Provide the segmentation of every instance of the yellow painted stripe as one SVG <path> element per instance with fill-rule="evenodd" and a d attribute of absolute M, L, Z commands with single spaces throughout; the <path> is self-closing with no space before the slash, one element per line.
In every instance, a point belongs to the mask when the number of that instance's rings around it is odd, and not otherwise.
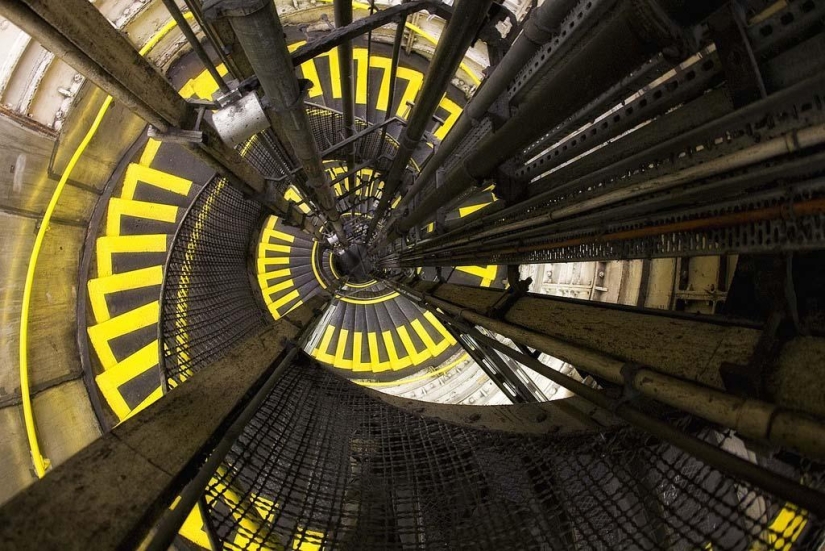
<path fill-rule="evenodd" d="M 145 167 L 149 167 L 155 158 L 160 147 L 162 142 L 151 138 L 149 138 L 140 158 L 139 164 Z"/>
<path fill-rule="evenodd" d="M 393 387 L 434 378 L 444 374 L 455 367 L 468 358 L 468 354 L 465 352 L 458 358 L 445 366 L 434 371 L 408 378 L 402 379 L 397 381 L 383 382 L 361 381 L 356 380 L 355 382 L 363 386 L 372 387 Z"/>
<path fill-rule="evenodd" d="M 314 241 L 312 246 L 310 263 L 312 268 L 313 274 L 316 280 L 323 289 L 328 289 L 323 279 L 320 275 L 318 266 L 316 264 L 320 259 L 320 255 L 317 254 L 318 242 Z"/>
<path fill-rule="evenodd" d="M 338 299 L 344 302 L 354 304 L 367 305 L 376 304 L 390 300 L 395 298 L 400 295 L 396 292 L 391 292 L 389 294 L 369 299 L 360 299 L 352 298 L 341 296 L 337 296 Z"/>
<path fill-rule="evenodd" d="M 192 181 L 140 164 L 131 163 L 127 168 L 121 194 L 121 198 L 129 200 L 133 199 L 136 190 L 139 183 L 141 183 L 165 190 L 183 196 L 187 196 L 191 189 Z"/>
<path fill-rule="evenodd" d="M 462 112 L 462 110 L 460 106 L 448 98 L 445 94 L 439 105 L 447 111 L 449 115 L 444 121 L 444 123 L 434 132 L 434 136 L 440 140 L 443 140 L 455 124 Z"/>
<path fill-rule="evenodd" d="M 452 335 L 446 329 L 443 325 L 435 316 L 431 311 L 424 312 L 424 316 L 430 323 L 442 336 L 449 344 L 456 344 L 456 341 Z"/>
<path fill-rule="evenodd" d="M 493 203 L 491 202 L 484 203 L 459 208 L 459 217 L 463 218 L 483 209 Z"/>
<path fill-rule="evenodd" d="M 407 355 L 402 358 L 399 357 L 396 349 L 391 330 L 382 332 L 382 336 L 388 355 L 390 365 L 393 370 L 399 370 L 408 367 L 412 364 L 413 358 Z"/>
<path fill-rule="evenodd" d="M 124 216 L 158 221 L 172 224 L 176 221 L 178 210 L 177 206 L 161 204 L 149 202 L 112 198 L 109 202 L 107 210 L 107 215 L 106 234 L 109 236 L 115 236 L 120 235 L 121 224 L 121 220 Z"/>
<path fill-rule="evenodd" d="M 115 293 L 147 287 L 161 285 L 163 278 L 163 267 L 159 265 L 151 267 L 89 280 L 87 284 L 89 298 L 96 323 L 107 321 L 110 317 L 106 296 Z"/>
<path fill-rule="evenodd" d="M 378 373 L 392 369 L 398 369 L 393 367 L 390 361 L 381 361 L 378 345 L 377 333 L 373 332 L 369 332 L 367 335 L 368 339 L 368 346 L 370 358 L 369 362 L 371 369 L 374 373 Z"/>
<path fill-rule="evenodd" d="M 118 363 L 109 342 L 116 338 L 157 323 L 159 318 L 159 301 L 155 301 L 149 304 L 142 306 L 101 323 L 87 328 L 87 332 L 104 370 L 112 368 Z"/>
<path fill-rule="evenodd" d="M 363 341 L 363 333 L 360 331 L 353 331 L 352 366 L 353 371 L 368 371 L 372 369 L 369 362 L 365 363 L 362 361 Z"/>
<path fill-rule="evenodd" d="M 479 277 L 482 281 L 480 285 L 483 287 L 489 287 L 496 277 L 498 272 L 498 268 L 497 265 L 488 265 L 486 266 L 457 266 L 456 268 L 458 271 Z"/>
<path fill-rule="evenodd" d="M 259 247 L 259 251 L 268 251 L 287 254 L 288 255 L 290 254 L 292 247 L 288 245 L 274 244 L 270 243 L 262 242 Z"/>
<path fill-rule="evenodd" d="M 273 302 L 272 295 L 284 290 L 291 288 L 295 286 L 293 279 L 287 279 L 287 280 L 274 285 L 269 287 L 262 288 L 262 291 L 267 304 L 272 304 Z"/>
<path fill-rule="evenodd" d="M 376 101 L 376 109 L 386 112 L 389 108 L 388 104 L 389 100 L 389 93 L 391 85 L 390 79 L 391 73 L 391 59 L 381 56 L 372 56 L 370 60 L 370 66 L 378 68 L 382 70 L 382 77 L 379 88 L 379 92 Z"/>
<path fill-rule="evenodd" d="M 411 326 L 425 345 L 428 351 L 433 357 L 437 356 L 439 347 L 428 333 L 419 319 L 411 321 Z"/>
<path fill-rule="evenodd" d="M 119 387 L 158 365 L 158 341 L 155 340 L 122 361 L 113 365 L 95 378 L 101 392 L 109 405 L 121 421 L 128 417 L 131 410 L 120 392 Z"/>
<path fill-rule="evenodd" d="M 313 351 L 312 356 L 319 360 L 329 364 L 333 364 L 335 359 L 333 354 L 329 354 L 328 350 L 330 343 L 335 331 L 335 327 L 331 325 L 328 325 L 325 330 L 321 340 L 317 348 Z"/>
<path fill-rule="evenodd" d="M 293 243 L 296 238 L 292 235 L 273 229 L 265 229 L 262 236 L 262 240 L 270 240 L 274 239 L 284 241 L 289 243 Z"/>
<path fill-rule="evenodd" d="M 97 239 L 96 244 L 98 271 L 98 277 L 105 277 L 113 274 L 113 254 L 128 253 L 157 253 L 166 252 L 167 244 L 167 236 L 163 234 L 153 234 L 149 235 L 121 236 L 105 236 Z"/>
<path fill-rule="evenodd" d="M 268 271 L 267 266 L 274 265 L 280 266 L 284 265 L 288 265 L 290 261 L 290 257 L 259 257 L 257 260 L 257 269 L 258 273 L 265 273 Z"/>
<path fill-rule="evenodd" d="M 333 48 L 325 55 L 328 57 L 331 86 L 331 94 L 334 99 L 340 99 L 342 96 L 341 82 L 339 62 L 339 55 L 338 48 Z"/>
<path fill-rule="evenodd" d="M 281 308 L 292 301 L 299 298 L 299 294 L 298 290 L 294 290 L 271 304 L 271 308 L 277 309 Z"/>
<path fill-rule="evenodd" d="M 313 59 L 310 59 L 299 66 L 303 78 L 310 81 L 312 85 L 307 95 L 311 98 L 323 95 L 323 91 L 317 69 Z M 291 53 L 307 42 L 305 41 L 300 41 L 289 45 L 288 49 Z"/>
<path fill-rule="evenodd" d="M 344 358 L 345 351 L 349 333 L 347 329 L 340 329 L 339 338 L 337 343 L 334 361 L 333 365 L 338 368 L 345 369 L 352 369 L 352 361 Z"/>
<path fill-rule="evenodd" d="M 418 364 L 432 356 L 425 349 L 420 352 L 416 349 L 408 332 L 405 326 L 397 327 L 397 332 L 407 352 L 409 358 L 412 364 Z"/>
<path fill-rule="evenodd" d="M 353 48 L 353 59 L 356 67 L 355 98 L 356 104 L 366 105 L 367 101 L 368 62 L 367 57 L 367 50 L 364 48 Z"/>
<path fill-rule="evenodd" d="M 406 119 L 410 108 L 408 104 L 414 102 L 417 95 L 423 83 L 423 74 L 405 67 L 398 67 L 396 75 L 398 79 L 403 79 L 409 81 L 400 100 L 396 115 L 402 118 Z"/>

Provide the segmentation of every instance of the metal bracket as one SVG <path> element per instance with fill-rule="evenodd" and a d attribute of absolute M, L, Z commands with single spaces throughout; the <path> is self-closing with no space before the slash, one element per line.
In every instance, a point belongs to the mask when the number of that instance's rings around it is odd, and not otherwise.
<path fill-rule="evenodd" d="M 731 0 L 728 4 L 712 15 L 707 22 L 726 76 L 726 82 L 734 107 L 739 108 L 767 97 L 767 92 L 746 31 L 745 14 L 741 6 L 735 0 Z"/>
<path fill-rule="evenodd" d="M 508 289 L 504 290 L 500 296 L 492 306 L 487 309 L 486 316 L 496 319 L 503 319 L 509 310 L 516 302 L 526 294 L 532 281 L 532 277 L 525 280 L 519 280 L 517 274 L 513 280 L 512 266 L 508 266 L 508 281 L 510 285 Z"/>
<path fill-rule="evenodd" d="M 186 144 L 193 143 L 205 143 L 205 138 L 204 134 L 200 129 L 206 109 L 212 109 L 218 105 L 210 100 L 191 99 L 186 101 L 197 108 L 197 117 L 193 129 L 187 130 L 170 126 L 165 133 L 150 125 L 147 132 L 148 137 L 163 142 Z"/>

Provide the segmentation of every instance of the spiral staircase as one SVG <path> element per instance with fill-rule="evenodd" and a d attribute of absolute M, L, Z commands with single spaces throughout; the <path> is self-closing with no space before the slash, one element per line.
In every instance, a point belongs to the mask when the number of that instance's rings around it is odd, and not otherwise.
<path fill-rule="evenodd" d="M 0 421 L 10 436 L 0 447 L 9 458 L 8 491 L 0 493 L 0 539 L 15 548 L 100 547 L 167 549 L 819 549 L 825 544 L 822 370 L 825 300 L 817 275 L 823 246 L 823 61 L 825 8 L 819 0 L 638 0 L 307 2 L 247 0 L 104 2 L 0 1 L 0 38 L 12 44 L 0 78 L 12 170 L 1 216 L 36 219 L 28 266 L 11 246 L 8 280 L 25 290 L 19 326 L 19 383 L 6 407 L 6 372 L 0 380 Z M 225 134 L 218 117 L 253 96 L 260 112 L 256 130 Z M 267 63 L 276 58 L 290 69 L 274 78 Z M 47 88 L 78 69 L 72 87 Z M 31 192 L 32 206 L 8 198 Z"/>

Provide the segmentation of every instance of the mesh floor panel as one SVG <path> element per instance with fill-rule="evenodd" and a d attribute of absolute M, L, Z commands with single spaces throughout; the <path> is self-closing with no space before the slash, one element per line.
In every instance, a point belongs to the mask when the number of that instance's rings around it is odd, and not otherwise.
<path fill-rule="evenodd" d="M 242 434 L 207 489 L 209 524 L 225 548 L 234 549 L 674 549 L 784 549 L 794 541 L 793 549 L 813 549 L 822 536 L 822 524 L 791 506 L 725 475 L 673 447 L 631 428 L 570 437 L 536 437 L 464 428 L 409 413 L 370 396 L 360 388 L 315 365 L 292 365 Z M 684 419 L 680 426 L 710 442 L 731 449 L 742 443 Z M 771 459 L 771 467 L 820 487 L 824 477 L 808 467 L 794 468 Z"/>
<path fill-rule="evenodd" d="M 167 263 L 166 276 L 161 301 L 160 340 L 163 344 L 161 368 L 171 385 L 180 382 L 202 367 L 214 361 L 244 337 L 264 327 L 268 318 L 256 299 L 249 277 L 248 267 L 250 243 L 260 225 L 263 210 L 260 204 L 245 197 L 222 178 L 214 178 L 203 189 L 184 218 L 174 239 Z"/>

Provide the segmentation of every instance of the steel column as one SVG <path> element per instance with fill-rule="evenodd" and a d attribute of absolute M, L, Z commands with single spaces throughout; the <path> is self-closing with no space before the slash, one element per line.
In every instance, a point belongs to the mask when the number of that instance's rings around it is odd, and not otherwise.
<path fill-rule="evenodd" d="M 386 176 L 382 197 L 371 221 L 367 236 L 368 241 L 389 206 L 404 176 L 408 163 L 419 143 L 459 65 L 463 59 L 487 13 L 493 0 L 460 0 L 457 5 L 452 17 L 440 37 L 421 90 L 406 127 L 399 138 L 399 149 Z"/>
<path fill-rule="evenodd" d="M 353 53 L 351 41 L 344 41 L 338 48 L 338 62 L 341 81 L 341 88 L 343 108 L 344 140 L 351 138 L 354 132 L 354 111 L 355 105 L 353 91 Z M 352 24 L 352 0 L 334 0 L 334 9 L 335 26 L 340 29 Z M 350 173 L 355 165 L 355 159 L 352 148 L 348 145 L 346 153 L 346 162 Z M 355 187 L 355 175 L 351 173 L 348 177 L 349 190 Z M 366 63 L 369 67 L 369 58 Z"/>
<path fill-rule="evenodd" d="M 223 94 L 227 94 L 230 90 L 223 78 L 218 72 L 217 69 L 178 7 L 175 0 L 162 0 L 165 6 L 186 38 L 188 42 L 206 69 L 218 85 L 220 90 Z"/>
<path fill-rule="evenodd" d="M 591 35 L 584 37 L 581 46 L 560 65 L 551 76 L 541 81 L 516 114 L 497 131 L 480 142 L 476 148 L 446 175 L 443 185 L 432 191 L 408 216 L 398 221 L 395 232 L 389 232 L 388 239 L 402 235 L 431 217 L 438 207 L 447 203 L 465 190 L 487 178 L 495 169 L 545 132 L 561 122 L 574 111 L 581 108 L 664 48 L 677 52 L 676 57 L 685 58 L 696 49 L 680 26 L 657 4 L 657 0 L 648 0 L 644 2 L 620 2 Z M 611 54 L 619 50 L 624 54 L 618 58 Z"/>
<path fill-rule="evenodd" d="M 327 179 L 319 149 L 312 134 L 304 101 L 304 91 L 300 88 L 287 47 L 282 26 L 273 3 L 263 0 L 248 0 L 227 2 L 223 0 L 214 0 L 204 4 L 204 13 L 208 19 L 223 16 L 228 17 L 233 30 L 257 76 L 268 102 L 267 115 L 276 132 L 283 141 L 290 144 L 306 175 L 313 197 L 334 229 L 340 243 L 346 244 L 347 240 L 336 204 L 335 194 Z"/>
<path fill-rule="evenodd" d="M 522 32 L 490 75 L 467 104 L 455 124 L 417 177 L 415 183 L 405 194 L 397 208 L 399 213 L 420 192 L 434 181 L 436 170 L 443 166 L 468 134 L 487 112 L 525 65 L 542 45 L 550 41 L 556 34 L 561 23 L 575 5 L 578 0 L 546 0 L 543 4 L 534 10 L 525 24 Z"/>

